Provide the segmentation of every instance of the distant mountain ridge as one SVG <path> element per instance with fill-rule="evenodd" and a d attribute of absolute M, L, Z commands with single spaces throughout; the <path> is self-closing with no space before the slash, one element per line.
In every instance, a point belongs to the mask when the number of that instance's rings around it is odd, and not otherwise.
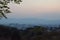
<path fill-rule="evenodd" d="M 12 23 L 25 24 L 60 24 L 60 20 L 50 20 L 38 19 L 32 18 L 28 18 L 24 19 L 26 18 L 22 19 L 16 18 L 18 19 L 13 18 L 9 18 L 7 19 L 2 19 L 0 20 L 0 24 L 8 24 Z"/>

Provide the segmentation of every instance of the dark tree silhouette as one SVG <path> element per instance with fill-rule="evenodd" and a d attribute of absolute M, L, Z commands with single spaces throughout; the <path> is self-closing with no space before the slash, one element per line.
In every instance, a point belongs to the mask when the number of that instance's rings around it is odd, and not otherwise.
<path fill-rule="evenodd" d="M 23 1 L 19 0 L 0 0 L 0 18 L 4 17 L 7 18 L 5 14 L 7 13 L 11 13 L 12 12 L 8 9 L 11 9 L 7 6 L 8 4 L 8 3 L 12 2 L 12 1 L 17 4 L 21 4 L 19 3 Z"/>
<path fill-rule="evenodd" d="M 21 39 L 19 33 L 20 35 L 19 31 L 14 31 L 11 38 L 13 38 L 10 40 L 20 40 Z"/>
<path fill-rule="evenodd" d="M 44 26 L 36 26 L 27 28 L 23 30 L 24 29 L 18 29 L 14 27 L 7 26 L 3 25 L 0 25 L 0 40 L 60 40 L 60 26 L 58 27 L 51 27 L 49 26 L 50 29 L 49 29 Z M 57 30 L 57 28 L 58 28 L 58 29 Z M 47 31 L 48 30 L 50 31 Z"/>

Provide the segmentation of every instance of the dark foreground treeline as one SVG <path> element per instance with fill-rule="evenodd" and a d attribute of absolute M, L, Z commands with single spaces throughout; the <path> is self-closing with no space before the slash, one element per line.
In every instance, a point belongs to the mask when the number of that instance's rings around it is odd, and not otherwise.
<path fill-rule="evenodd" d="M 0 40 L 60 40 L 60 26 L 58 27 L 47 27 L 49 26 L 45 27 L 41 26 L 36 26 L 28 28 L 27 28 L 24 30 L 11 27 L 2 25 L 0 25 Z"/>

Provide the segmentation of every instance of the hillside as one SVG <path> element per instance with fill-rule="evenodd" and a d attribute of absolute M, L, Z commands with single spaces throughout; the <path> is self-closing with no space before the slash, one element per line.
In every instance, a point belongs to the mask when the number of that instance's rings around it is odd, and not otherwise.
<path fill-rule="evenodd" d="M 24 30 L 15 28 L 15 27 L 6 26 L 4 25 L 0 25 L 0 40 L 60 40 L 60 26 L 56 27 L 49 27 L 37 26 L 27 28 Z"/>

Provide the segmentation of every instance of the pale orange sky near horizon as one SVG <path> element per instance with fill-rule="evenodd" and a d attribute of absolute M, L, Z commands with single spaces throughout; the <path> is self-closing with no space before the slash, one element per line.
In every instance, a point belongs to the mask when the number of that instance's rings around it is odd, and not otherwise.
<path fill-rule="evenodd" d="M 59 11 L 60 9 L 60 1 L 58 0 L 21 0 L 24 1 L 20 4 L 22 5 L 16 5 L 18 4 L 11 3 L 10 6 L 12 10 L 17 11 L 23 9 L 21 10 L 28 11 L 32 11 L 36 12 L 47 11 L 56 11 L 54 10 Z M 18 8 L 17 9 L 17 7 L 18 7 Z M 15 10 L 15 9 L 16 9 L 17 10 Z"/>
<path fill-rule="evenodd" d="M 35 18 L 40 18 L 38 17 L 42 18 L 46 17 L 47 19 L 47 17 L 51 19 L 56 19 L 54 18 L 59 19 L 60 15 L 60 0 L 22 0 L 22 2 L 19 6 L 19 3 L 18 5 L 13 3 L 10 3 L 9 5 L 13 14 L 8 14 L 7 16 L 15 18 L 16 15 L 18 19 L 19 18 L 28 18 L 26 17 L 30 18 L 28 17 Z M 48 17 L 48 15 L 49 15 L 49 16 Z"/>

